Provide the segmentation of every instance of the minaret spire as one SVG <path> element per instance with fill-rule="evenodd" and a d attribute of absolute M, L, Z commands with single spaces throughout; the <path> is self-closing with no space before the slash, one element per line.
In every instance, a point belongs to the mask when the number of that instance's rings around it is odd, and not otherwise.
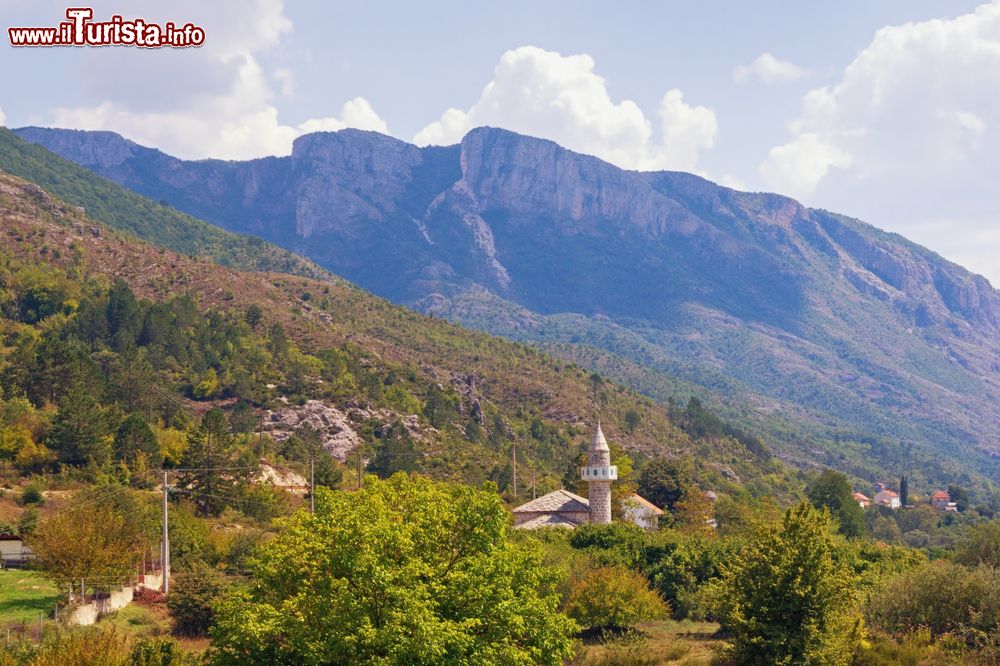
<path fill-rule="evenodd" d="M 598 419 L 597 426 L 588 453 L 588 462 L 586 466 L 581 468 L 581 478 L 588 483 L 588 492 L 590 508 L 590 522 L 597 524 L 607 524 L 611 522 L 611 483 L 617 479 L 617 467 L 611 464 L 609 448 Z"/>

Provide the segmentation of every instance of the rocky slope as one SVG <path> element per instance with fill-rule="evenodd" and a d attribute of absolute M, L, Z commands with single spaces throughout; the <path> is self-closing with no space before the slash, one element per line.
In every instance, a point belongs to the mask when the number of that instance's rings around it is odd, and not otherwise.
<path fill-rule="evenodd" d="M 394 301 L 519 339 L 580 344 L 705 387 L 772 424 L 785 437 L 787 456 L 895 470 L 933 463 L 936 455 L 971 463 L 1000 479 L 1000 295 L 987 281 L 902 238 L 836 214 L 807 208 L 781 195 L 736 192 L 689 174 L 628 172 L 549 142 L 490 128 L 473 129 L 458 146 L 422 149 L 376 133 L 349 130 L 300 137 L 291 156 L 242 162 L 182 161 L 111 134 L 27 128 L 16 133 L 123 185 L 227 229 L 260 235 Z M 804 434 L 824 440 L 817 448 L 798 445 Z"/>

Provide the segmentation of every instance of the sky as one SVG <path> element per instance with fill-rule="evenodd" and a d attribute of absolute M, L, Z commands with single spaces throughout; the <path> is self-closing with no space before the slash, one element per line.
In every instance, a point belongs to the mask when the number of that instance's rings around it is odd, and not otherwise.
<path fill-rule="evenodd" d="M 383 132 L 420 145 L 456 143 L 473 126 L 491 125 L 550 139 L 630 169 L 688 170 L 737 189 L 778 192 L 903 235 L 1000 284 L 1000 33 L 1000 2 L 949 0 L 842 0 L 835 2 L 680 0 L 604 2 L 541 0 L 496 3 L 267 0 L 93 1 L 96 19 L 122 16 L 200 25 L 206 30 L 206 45 L 196 49 L 78 48 L 16 49 L 0 39 L 0 124 L 106 129 L 180 157 L 241 159 L 289 153 L 295 137 L 307 132 L 355 127 Z M 56 25 L 67 5 L 47 0 L 0 0 L 2 27 Z"/>

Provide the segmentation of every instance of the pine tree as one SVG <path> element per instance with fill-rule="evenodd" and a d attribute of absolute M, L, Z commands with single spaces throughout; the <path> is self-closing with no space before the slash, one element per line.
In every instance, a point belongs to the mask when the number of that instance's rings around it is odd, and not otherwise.
<path fill-rule="evenodd" d="M 900 498 L 901 506 L 905 507 L 909 504 L 908 487 L 908 479 L 906 475 L 901 476 L 899 487 L 900 489 Z"/>
<path fill-rule="evenodd" d="M 107 422 L 107 414 L 91 393 L 81 388 L 74 388 L 67 393 L 61 401 L 48 438 L 48 445 L 58 454 L 60 461 L 68 464 L 80 466 L 91 460 L 99 466 L 109 461 L 111 448 L 108 436 L 110 429 Z"/>
<path fill-rule="evenodd" d="M 232 469 L 234 453 L 234 443 L 225 414 L 216 407 L 205 414 L 199 426 L 188 438 L 188 447 L 182 462 L 184 470 L 178 481 L 178 486 L 193 495 L 198 515 L 203 516 L 218 516 L 236 497 L 239 483 Z"/>
<path fill-rule="evenodd" d="M 125 462 L 134 472 L 137 459 L 143 459 L 145 465 L 152 467 L 159 467 L 162 462 L 162 458 L 157 440 L 155 435 L 143 417 L 137 414 L 132 414 L 122 422 L 115 434 L 113 445 L 116 459 Z"/>

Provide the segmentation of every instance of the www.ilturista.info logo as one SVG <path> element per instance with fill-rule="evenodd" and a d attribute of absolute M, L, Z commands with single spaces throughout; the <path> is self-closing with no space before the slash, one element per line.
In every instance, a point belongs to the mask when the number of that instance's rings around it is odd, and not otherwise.
<path fill-rule="evenodd" d="M 174 48 L 197 47 L 205 43 L 205 29 L 189 22 L 180 27 L 172 21 L 161 25 L 140 19 L 125 20 L 121 15 L 113 15 L 109 21 L 93 22 L 93 8 L 68 8 L 65 13 L 67 20 L 54 27 L 9 27 L 8 34 L 11 45 L 15 47 L 96 46 L 132 46 L 148 48 L 170 47 Z"/>

